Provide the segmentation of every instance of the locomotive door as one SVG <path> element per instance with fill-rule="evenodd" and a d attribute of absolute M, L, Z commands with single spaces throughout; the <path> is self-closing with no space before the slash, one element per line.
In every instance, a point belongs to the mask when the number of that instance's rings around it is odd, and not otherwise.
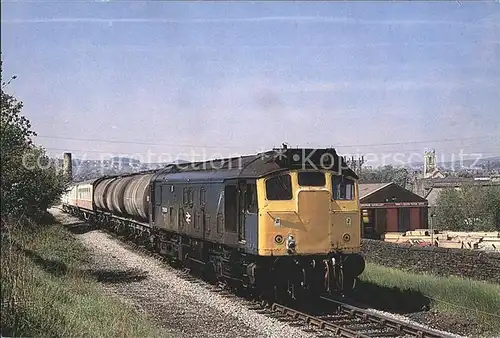
<path fill-rule="evenodd" d="M 239 240 L 240 221 L 240 217 L 241 211 L 239 206 L 240 200 L 239 185 L 237 180 L 230 180 L 226 182 L 224 189 L 223 208 L 224 221 L 223 219 L 224 229 L 224 243 L 235 245 Z"/>
<path fill-rule="evenodd" d="M 199 197 L 199 212 L 196 212 L 195 221 L 195 231 L 197 231 L 201 237 L 206 237 L 207 230 L 206 217 L 206 190 L 205 186 L 200 188 Z"/>
<path fill-rule="evenodd" d="M 239 183 L 237 203 L 238 217 L 237 225 L 238 233 L 238 241 L 245 241 L 245 227 L 246 205 L 246 196 L 247 188 L 246 181 L 240 181 Z"/>

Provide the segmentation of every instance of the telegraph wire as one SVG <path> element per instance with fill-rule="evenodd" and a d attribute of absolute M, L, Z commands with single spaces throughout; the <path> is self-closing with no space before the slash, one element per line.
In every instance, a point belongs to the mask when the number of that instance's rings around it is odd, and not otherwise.
<path fill-rule="evenodd" d="M 218 149 L 222 148 L 227 149 L 242 149 L 244 146 L 210 145 L 182 144 L 164 144 L 148 142 L 134 141 L 111 140 L 101 139 L 85 138 L 71 137 L 55 136 L 39 135 L 34 137 L 49 139 L 56 139 L 80 141 L 92 142 L 125 144 L 157 146 L 174 147 L 206 148 Z M 378 147 L 402 145 L 434 143 L 451 142 L 468 140 L 479 139 L 488 139 L 494 137 L 498 137 L 498 135 L 481 135 L 483 136 L 478 136 L 455 138 L 450 138 L 430 140 L 410 141 L 397 142 L 373 144 L 343 145 L 335 145 L 336 148 L 374 147 Z"/>
<path fill-rule="evenodd" d="M 89 153 L 110 154 L 114 155 L 118 154 L 123 155 L 148 155 L 159 156 L 164 155 L 169 153 L 167 152 L 159 152 L 155 153 L 153 152 L 149 153 L 145 152 L 134 152 L 112 151 L 96 150 L 76 149 L 60 148 L 46 147 L 42 147 L 46 150 L 53 151 L 72 152 Z M 400 151 L 396 150 L 391 150 L 376 152 L 368 152 L 373 154 L 396 153 L 407 154 L 413 152 L 421 152 L 423 149 L 412 149 L 410 150 L 404 150 Z M 500 152 L 471 151 L 471 154 L 463 154 L 466 155 L 482 154 L 493 155 L 500 155 Z M 472 146 L 466 147 L 461 147 L 461 149 L 471 148 Z M 457 152 L 447 152 L 452 154 Z M 264 149 L 270 149 L 268 147 Z M 258 149 L 263 149 L 262 147 Z"/>
<path fill-rule="evenodd" d="M 82 138 L 72 137 L 50 136 L 46 136 L 38 135 L 37 138 L 54 139 L 70 140 L 91 142 L 110 143 L 128 144 L 139 145 L 164 146 L 169 147 L 181 147 L 204 148 L 219 148 L 236 149 L 240 149 L 243 147 L 233 146 L 224 146 L 206 145 L 200 146 L 202 145 L 184 144 L 163 144 L 146 142 L 136 141 L 109 140 L 101 139 Z"/>

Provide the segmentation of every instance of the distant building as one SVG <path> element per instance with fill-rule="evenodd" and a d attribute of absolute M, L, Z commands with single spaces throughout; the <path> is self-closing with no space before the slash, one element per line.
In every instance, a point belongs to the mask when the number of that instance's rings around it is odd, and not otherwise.
<path fill-rule="evenodd" d="M 423 177 L 426 178 L 441 178 L 446 177 L 439 170 L 437 166 L 436 155 L 435 150 L 431 150 L 433 151 L 428 151 L 424 152 L 424 162 Z"/>
<path fill-rule="evenodd" d="M 424 152 L 424 164 L 423 175 L 414 179 L 412 188 L 412 192 L 428 200 L 429 207 L 434 207 L 436 206 L 439 194 L 443 189 L 450 188 L 460 189 L 462 187 L 466 185 L 487 186 L 496 185 L 500 185 L 500 177 L 497 175 L 482 177 L 473 177 L 479 173 L 470 173 L 467 171 L 461 171 L 460 173 L 450 172 L 446 175 L 437 167 L 435 150 Z M 471 177 L 459 177 L 462 176 L 470 176 Z"/>
<path fill-rule="evenodd" d="M 111 163 L 115 166 L 126 166 L 139 165 L 140 163 L 140 161 L 136 159 L 129 158 L 123 157 L 112 157 L 111 159 Z"/>
<path fill-rule="evenodd" d="M 379 183 L 359 184 L 359 192 L 363 237 L 370 238 L 380 239 L 380 236 L 386 232 L 402 232 L 422 228 L 427 228 L 428 224 L 428 202 L 427 200 L 396 184 L 392 183 Z"/>
<path fill-rule="evenodd" d="M 463 178 L 453 177 L 439 178 L 417 179 L 414 184 L 413 191 L 415 193 L 422 197 L 427 199 L 429 203 L 429 207 L 435 207 L 440 193 L 443 189 L 452 188 L 459 189 L 464 186 L 470 185 L 479 186 L 489 186 L 500 185 L 500 180 L 494 176 L 493 177 L 471 178 Z"/>

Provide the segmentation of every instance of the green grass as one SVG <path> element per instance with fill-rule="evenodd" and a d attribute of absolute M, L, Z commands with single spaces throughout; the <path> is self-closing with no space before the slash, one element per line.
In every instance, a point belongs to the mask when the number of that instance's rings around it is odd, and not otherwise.
<path fill-rule="evenodd" d="M 431 309 L 452 315 L 456 315 L 473 320 L 484 329 L 486 334 L 500 334 L 500 285 L 456 277 L 441 277 L 430 275 L 417 274 L 378 265 L 368 262 L 365 272 L 360 277 L 361 281 L 379 286 L 383 288 L 396 288 L 402 291 L 409 291 L 420 294 L 430 299 Z"/>
<path fill-rule="evenodd" d="M 90 258 L 88 251 L 83 246 L 70 232 L 60 225 L 50 225 L 37 230 L 28 230 L 10 227 L 9 232 L 2 232 L 1 277 L 2 305 L 1 322 L 2 334 L 9 336 L 38 336 L 71 337 L 93 336 L 106 337 L 151 337 L 168 336 L 147 317 L 115 298 L 105 294 L 98 284 L 82 267 Z"/>

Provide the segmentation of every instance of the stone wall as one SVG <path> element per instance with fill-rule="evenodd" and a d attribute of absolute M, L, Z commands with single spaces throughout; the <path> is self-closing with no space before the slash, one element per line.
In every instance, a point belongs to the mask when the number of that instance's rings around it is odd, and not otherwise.
<path fill-rule="evenodd" d="M 494 252 L 477 251 L 461 249 L 451 249 L 435 247 L 427 247 L 413 246 L 409 244 L 397 244 L 375 240 L 367 239 L 363 239 L 362 246 L 362 253 L 367 261 L 390 267 L 403 269 L 409 271 L 420 273 L 425 273 L 443 276 L 448 276 L 452 275 L 493 282 L 500 283 L 500 253 Z"/>

